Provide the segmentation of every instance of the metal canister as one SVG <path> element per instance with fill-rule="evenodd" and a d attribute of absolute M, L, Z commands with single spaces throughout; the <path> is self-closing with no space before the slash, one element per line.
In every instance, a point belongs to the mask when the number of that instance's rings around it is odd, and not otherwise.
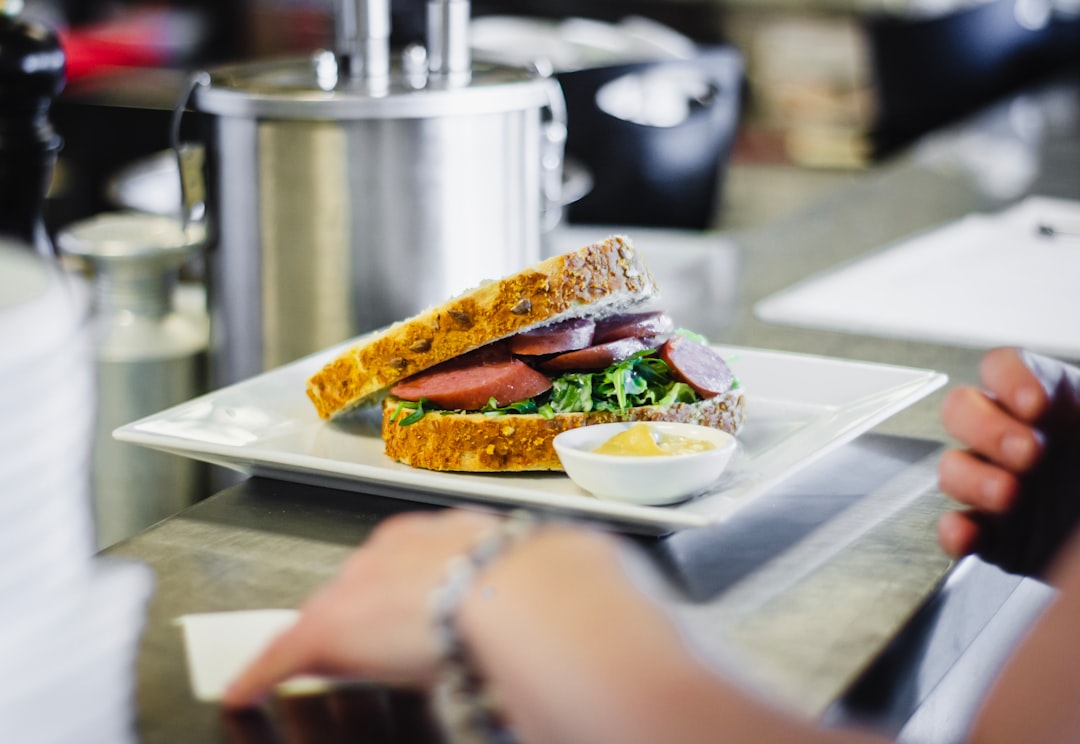
<path fill-rule="evenodd" d="M 208 217 L 214 229 L 208 256 L 215 385 L 235 381 L 419 311 L 491 278 L 508 274 L 540 259 L 544 231 L 558 220 L 564 134 L 561 91 L 555 82 L 526 69 L 490 64 L 471 64 L 463 35 L 468 21 L 468 2 L 432 3 L 428 44 L 388 54 L 373 0 L 359 11 L 363 39 L 339 40 L 339 52 L 319 52 L 310 58 L 249 63 L 212 70 L 194 90 L 194 108 L 208 116 Z"/>
<path fill-rule="evenodd" d="M 188 400 L 205 391 L 209 322 L 201 289 L 192 287 L 193 301 L 177 301 L 177 282 L 180 266 L 197 255 L 205 244 L 205 227 L 200 223 L 185 225 L 176 218 L 136 213 L 104 214 L 69 226 L 58 234 L 57 244 L 63 254 L 85 261 L 93 277 L 98 409 L 92 468 L 95 522 L 99 549 L 112 544 L 188 506 L 207 492 L 208 466 L 186 458 L 115 441 L 111 431 L 122 425 Z"/>

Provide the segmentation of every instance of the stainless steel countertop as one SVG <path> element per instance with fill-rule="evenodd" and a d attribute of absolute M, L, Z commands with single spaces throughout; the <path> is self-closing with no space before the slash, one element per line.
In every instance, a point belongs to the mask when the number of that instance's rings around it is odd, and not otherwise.
<path fill-rule="evenodd" d="M 937 594 L 952 565 L 937 549 L 933 524 L 947 504 L 935 488 L 935 460 L 946 438 L 938 419 L 940 391 L 799 473 L 723 524 L 640 542 L 667 577 L 668 602 L 706 653 L 800 711 L 835 722 L 868 713 L 852 692 L 883 687 L 865 676 L 912 626 L 937 629 L 949 642 L 915 644 L 905 667 L 919 682 L 902 687 L 904 701 L 878 705 L 877 724 L 896 731 L 956 664 L 967 647 L 1015 593 L 1020 581 L 973 565 Z M 829 180 L 821 194 L 757 223 L 721 232 L 719 250 L 729 251 L 736 272 L 729 287 L 709 288 L 710 301 L 680 320 L 720 342 L 932 368 L 949 373 L 952 383 L 974 382 L 979 350 L 768 325 L 752 317 L 754 302 L 808 274 L 838 264 L 908 234 L 976 210 L 993 208 L 1030 192 L 1080 199 L 1080 146 L 1076 89 L 1068 86 L 1001 105 L 958 128 L 940 133 L 901 157 L 864 173 Z M 175 617 L 183 613 L 297 605 L 387 514 L 430 506 L 267 480 L 250 480 L 228 489 L 106 551 L 147 562 L 158 577 L 139 662 L 138 725 L 143 742 L 231 741 L 215 707 L 192 700 Z M 1034 163 L 1037 180 L 1006 183 L 969 155 L 975 135 L 994 140 Z M 964 612 L 949 610 L 949 597 L 971 597 L 971 586 L 990 587 L 976 602 L 958 600 Z M 777 169 L 754 183 L 783 182 L 785 173 Z M 741 203 L 753 203 L 752 195 L 740 193 Z"/>

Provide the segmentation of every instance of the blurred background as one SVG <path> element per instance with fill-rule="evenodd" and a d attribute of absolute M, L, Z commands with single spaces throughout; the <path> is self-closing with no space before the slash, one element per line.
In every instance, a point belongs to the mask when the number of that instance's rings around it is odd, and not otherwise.
<path fill-rule="evenodd" d="M 507 16 L 559 21 L 575 17 L 617 23 L 631 16 L 651 19 L 701 45 L 728 45 L 740 51 L 745 67 L 740 124 L 732 156 L 730 186 L 710 222 L 733 227 L 750 224 L 797 205 L 801 196 L 789 171 L 782 188 L 763 201 L 756 187 L 778 165 L 807 169 L 807 193 L 815 193 L 846 173 L 894 153 L 923 134 L 955 120 L 1002 94 L 1076 64 L 1080 53 L 1080 0 L 537 0 L 481 0 L 473 4 L 472 17 Z M 61 29 L 68 58 L 68 83 L 55 111 L 56 124 L 66 141 L 49 210 L 50 225 L 61 225 L 106 207 L 103 183 L 122 163 L 167 147 L 168 117 L 183 80 L 172 72 L 221 63 L 297 53 L 333 46 L 333 11 L 328 0 L 193 0 L 169 2 L 102 0 L 29 0 L 26 12 Z M 424 35 L 423 3 L 413 0 L 392 1 L 392 43 L 397 48 Z"/>

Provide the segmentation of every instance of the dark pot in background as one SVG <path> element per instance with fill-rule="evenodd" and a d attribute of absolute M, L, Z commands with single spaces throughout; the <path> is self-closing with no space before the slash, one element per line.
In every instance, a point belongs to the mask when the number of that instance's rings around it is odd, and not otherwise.
<path fill-rule="evenodd" d="M 907 18 L 883 15 L 868 17 L 864 24 L 872 58 L 877 114 L 872 134 L 875 156 L 880 158 L 890 155 L 926 133 L 968 115 L 992 101 L 1041 78 L 1080 67 L 1080 14 L 1054 11 L 1054 5 L 1030 0 L 991 0 L 982 4 L 927 18 Z"/>
<path fill-rule="evenodd" d="M 744 65 L 739 50 L 726 46 L 703 46 L 660 22 L 632 15 L 613 23 L 574 17 L 556 20 L 509 16 L 489 16 L 473 19 L 472 40 L 475 56 L 551 70 L 562 86 L 567 108 L 567 166 L 579 166 L 591 176 L 592 188 L 577 201 L 566 200 L 566 221 L 577 223 L 701 229 L 712 227 L 720 200 L 727 162 L 739 121 Z"/>
<path fill-rule="evenodd" d="M 703 229 L 710 227 L 720 198 L 727 162 L 738 126 L 743 62 L 740 53 L 731 47 L 708 48 L 692 59 L 658 60 L 568 71 L 557 74 L 566 98 L 568 127 L 567 156 L 582 163 L 593 176 L 593 190 L 567 208 L 567 220 L 575 223 L 633 225 Z"/>

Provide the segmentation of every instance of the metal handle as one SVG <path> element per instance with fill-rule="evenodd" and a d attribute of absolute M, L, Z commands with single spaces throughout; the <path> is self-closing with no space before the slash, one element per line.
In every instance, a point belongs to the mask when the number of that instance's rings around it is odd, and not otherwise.
<path fill-rule="evenodd" d="M 184 113 L 189 107 L 197 89 L 201 87 L 209 87 L 211 80 L 209 73 L 202 71 L 197 71 L 191 75 L 176 104 L 173 111 L 170 136 L 171 146 L 176 158 L 180 183 L 181 201 L 180 216 L 185 229 L 193 222 L 202 222 L 206 215 L 206 200 L 204 180 L 202 175 L 205 150 L 202 146 L 181 142 L 181 126 Z"/>
<path fill-rule="evenodd" d="M 336 51 L 339 56 L 339 67 L 350 77 L 363 78 L 370 82 L 381 83 L 388 79 L 390 64 L 390 34 L 391 16 L 389 0 L 335 0 L 336 25 L 335 29 Z"/>
<path fill-rule="evenodd" d="M 546 90 L 548 101 L 544 111 L 547 118 L 542 125 L 541 159 L 542 197 L 542 218 L 544 231 L 557 227 L 562 218 L 563 203 L 562 199 L 563 179 L 563 169 L 567 131 L 567 115 L 565 101 L 560 84 L 554 79 L 548 77 Z"/>
<path fill-rule="evenodd" d="M 429 72 L 433 75 L 441 77 L 451 84 L 468 84 L 471 74 L 471 56 L 468 33 L 471 11 L 470 0 L 429 0 L 427 4 L 427 31 L 428 65 Z"/>
<path fill-rule="evenodd" d="M 388 78 L 390 66 L 390 0 L 335 0 L 335 28 L 336 52 L 339 58 L 339 69 L 351 78 L 362 78 L 370 84 L 383 85 Z M 471 74 L 471 55 L 468 36 L 471 8 L 470 0 L 427 0 L 427 48 L 429 72 L 452 85 L 468 84 Z"/>

